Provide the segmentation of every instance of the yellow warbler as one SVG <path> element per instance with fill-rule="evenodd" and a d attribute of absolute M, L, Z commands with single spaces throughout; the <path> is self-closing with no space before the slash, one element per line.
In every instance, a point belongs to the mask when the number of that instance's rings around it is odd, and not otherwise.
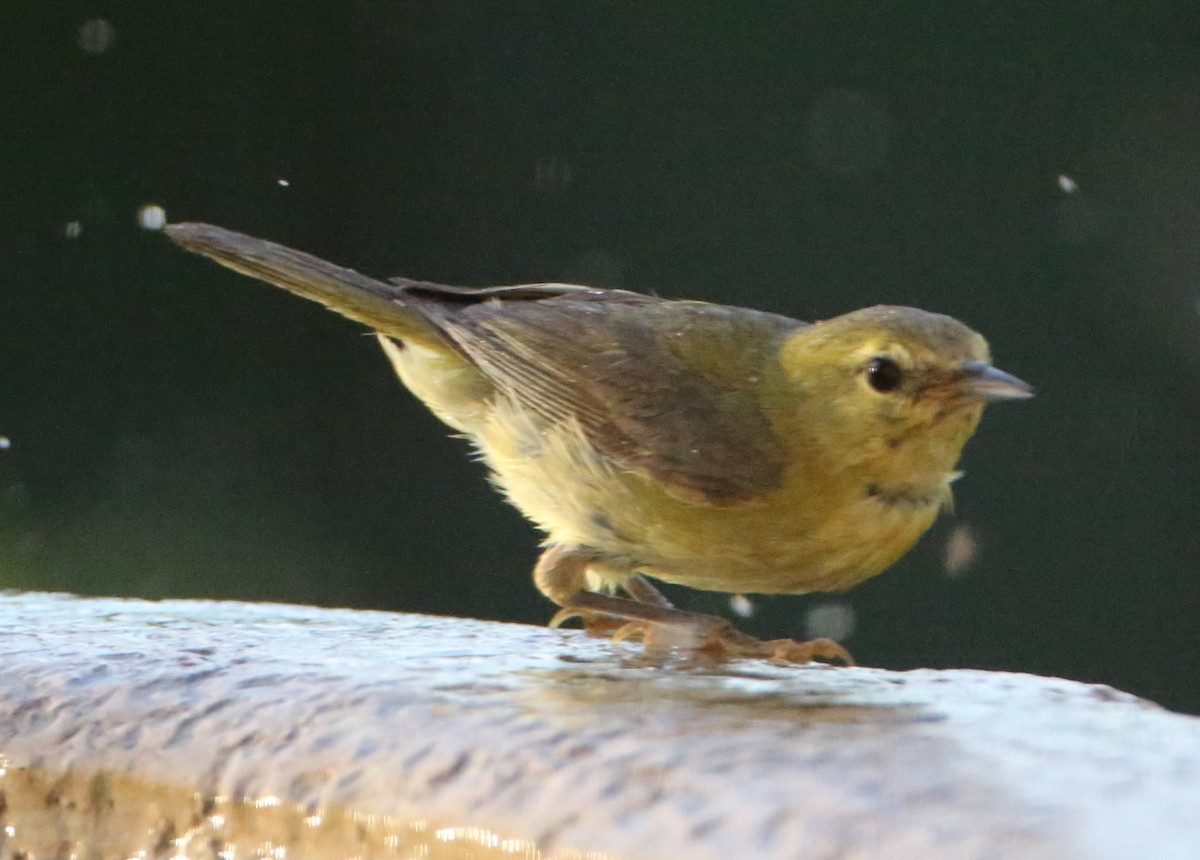
<path fill-rule="evenodd" d="M 374 328 L 401 381 L 443 421 L 472 440 L 508 499 L 546 533 L 546 548 L 533 574 L 538 589 L 562 608 L 555 620 L 580 615 L 594 628 L 705 653 L 802 661 L 816 657 L 850 661 L 844 649 L 829 640 L 764 642 L 737 632 L 724 619 L 675 611 L 644 577 L 720 592 L 799 593 L 846 589 L 884 570 L 908 550 L 949 502 L 956 463 L 987 402 L 1030 397 L 1028 384 L 992 366 L 985 338 L 953 318 L 912 308 L 876 306 L 813 324 L 755 310 L 558 283 L 467 289 L 398 278 L 385 283 L 291 249 L 210 225 L 178 223 L 166 229 L 173 242 L 241 272 L 282 287 Z"/>

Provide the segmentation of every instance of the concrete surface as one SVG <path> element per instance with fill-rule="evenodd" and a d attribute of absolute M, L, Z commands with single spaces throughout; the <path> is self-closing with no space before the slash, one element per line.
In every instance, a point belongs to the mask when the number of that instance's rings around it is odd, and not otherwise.
<path fill-rule="evenodd" d="M 341 858 L 346 857 L 703 858 L 1057 858 L 1192 860 L 1200 855 L 1200 722 L 1107 688 L 1048 678 L 972 671 L 887 671 L 741 662 L 716 673 L 642 664 L 635 646 L 614 646 L 570 631 L 421 616 L 217 602 L 96 600 L 41 594 L 0 594 L 0 858 Z"/>

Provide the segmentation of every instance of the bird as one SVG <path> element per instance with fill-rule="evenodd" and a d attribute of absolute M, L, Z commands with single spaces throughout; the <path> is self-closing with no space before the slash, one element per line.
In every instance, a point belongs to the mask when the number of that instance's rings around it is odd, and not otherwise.
<path fill-rule="evenodd" d="M 286 289 L 372 329 L 401 382 L 443 422 L 471 441 L 497 487 L 546 537 L 532 576 L 538 591 L 559 607 L 551 625 L 578 617 L 592 633 L 641 640 L 647 653 L 683 653 L 720 660 L 751 658 L 800 663 L 816 660 L 854 664 L 846 648 L 830 640 L 757 639 L 737 629 L 726 618 L 676 609 L 650 580 L 723 593 L 797 594 L 846 590 L 885 570 L 908 551 L 950 503 L 960 455 L 988 403 L 1032 397 L 1031 385 L 993 365 L 986 338 L 950 316 L 910 307 L 876 305 L 811 324 L 762 310 L 570 284 L 548 283 L 472 288 L 402 278 L 376 279 L 287 247 L 209 224 L 183 222 L 164 228 L 173 243 L 239 272 Z"/>

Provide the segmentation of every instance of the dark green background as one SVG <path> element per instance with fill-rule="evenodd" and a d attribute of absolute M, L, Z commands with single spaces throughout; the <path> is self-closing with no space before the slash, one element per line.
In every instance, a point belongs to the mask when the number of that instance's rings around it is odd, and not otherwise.
<path fill-rule="evenodd" d="M 966 454 L 957 510 L 893 570 L 849 594 L 859 625 L 847 644 L 868 665 L 1000 667 L 1110 683 L 1184 710 L 1200 711 L 1200 428 L 1200 21 L 1189 3 L 694 3 L 190 2 L 7 4 L 7 64 L 0 156 L 0 431 L 12 444 L 0 453 L 0 585 L 111 594 L 219 596 L 410 610 L 542 622 L 551 611 L 529 581 L 537 536 L 489 490 L 480 467 L 398 386 L 370 338 L 333 314 L 184 254 L 136 223 L 140 205 L 161 204 L 171 220 L 206 220 L 279 240 L 367 271 L 474 285 L 564 278 L 759 307 L 815 319 L 881 301 L 950 312 L 987 334 L 1000 365 L 1038 385 L 1036 401 L 992 408 Z M 816 597 L 762 599 L 750 630 L 797 636 Z M 980 543 L 979 561 L 958 579 L 943 573 L 942 548 L 954 522 L 969 523 Z M 725 598 L 675 592 L 688 606 L 723 610 Z"/>

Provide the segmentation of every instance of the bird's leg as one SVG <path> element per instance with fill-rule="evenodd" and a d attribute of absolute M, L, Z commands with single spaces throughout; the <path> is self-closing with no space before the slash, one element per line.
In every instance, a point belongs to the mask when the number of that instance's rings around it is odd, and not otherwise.
<path fill-rule="evenodd" d="M 591 566 L 601 564 L 605 556 L 587 548 L 553 544 L 544 551 L 534 569 L 533 577 L 536 587 L 548 598 L 560 607 L 568 607 L 576 594 L 588 593 L 588 571 Z M 603 613 L 587 614 L 573 613 L 570 617 L 581 617 L 584 623 L 584 629 L 591 635 L 604 636 L 611 635 L 625 624 L 623 620 Z M 557 626 L 561 612 L 551 619 L 550 626 Z M 655 594 L 659 593 L 650 584 L 642 580 L 646 588 Z M 666 598 L 658 595 L 659 599 L 665 602 Z"/>
<path fill-rule="evenodd" d="M 656 606 L 671 608 L 672 604 L 657 588 L 639 574 L 629 574 L 626 568 L 617 567 L 605 555 L 584 547 L 573 547 L 555 544 L 545 550 L 534 569 L 533 576 L 536 587 L 546 596 L 559 606 L 566 606 L 575 593 L 589 590 L 588 572 L 611 571 L 611 579 L 634 600 Z"/>
<path fill-rule="evenodd" d="M 641 575 L 635 573 L 625 578 L 621 585 L 628 598 L 598 594 L 588 590 L 588 570 L 612 564 L 604 555 L 587 548 L 553 545 L 544 552 L 534 570 L 534 581 L 540 591 L 562 608 L 551 619 L 550 626 L 555 627 L 572 618 L 582 618 L 586 631 L 593 635 L 612 635 L 614 641 L 640 638 L 647 653 L 655 656 L 675 652 L 722 661 L 737 658 L 763 658 L 778 662 L 806 663 L 814 660 L 839 661 L 852 666 L 854 661 L 846 649 L 829 639 L 816 639 L 804 642 L 789 640 L 761 640 L 737 630 L 728 619 L 675 609 L 664 595 Z"/>
<path fill-rule="evenodd" d="M 564 606 L 573 594 L 587 589 L 587 572 L 589 565 L 600 558 L 593 552 L 583 548 L 552 544 L 541 555 L 533 571 L 534 582 L 539 591 L 557 605 Z"/>
<path fill-rule="evenodd" d="M 634 573 L 622 584 L 622 588 L 632 599 L 645 604 L 670 609 L 674 608 L 672 603 L 653 585 L 641 575 Z"/>

